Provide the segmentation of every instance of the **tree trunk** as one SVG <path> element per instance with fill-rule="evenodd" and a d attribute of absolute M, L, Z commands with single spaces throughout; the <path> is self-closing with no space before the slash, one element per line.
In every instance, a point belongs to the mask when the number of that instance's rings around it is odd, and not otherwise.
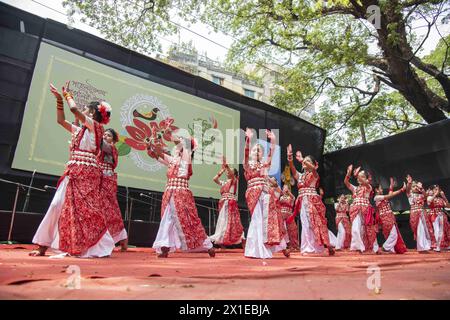
<path fill-rule="evenodd" d="M 367 143 L 367 141 L 365 131 L 364 124 L 361 123 L 360 126 L 360 130 L 362 141 L 362 143 Z"/>
<path fill-rule="evenodd" d="M 382 70 L 387 73 L 390 80 L 404 97 L 417 111 L 428 124 L 448 118 L 442 110 L 449 110 L 449 106 L 450 96 L 446 94 L 450 92 L 450 81 L 443 73 L 433 75 L 434 70 L 429 69 L 425 72 L 432 75 L 438 80 L 447 96 L 447 100 L 434 93 L 428 86 L 423 79 L 418 76 L 411 63 L 414 57 L 415 64 L 421 69 L 426 69 L 427 65 L 422 63 L 419 58 L 413 56 L 413 52 L 407 40 L 405 25 L 403 21 L 402 13 L 395 8 L 400 4 L 394 0 L 389 0 L 381 12 L 381 27 L 377 29 L 378 37 L 378 43 L 383 53 L 383 58 L 387 63 L 387 70 Z M 389 31 L 388 24 L 392 28 L 391 33 L 396 33 L 394 42 L 389 36 Z"/>

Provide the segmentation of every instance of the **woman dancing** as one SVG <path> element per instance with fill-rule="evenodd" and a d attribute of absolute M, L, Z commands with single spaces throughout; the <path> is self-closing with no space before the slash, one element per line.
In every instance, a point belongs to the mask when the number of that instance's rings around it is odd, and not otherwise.
<path fill-rule="evenodd" d="M 431 221 L 432 221 L 437 245 L 435 251 L 450 250 L 450 227 L 447 216 L 445 212 L 444 208 L 450 208 L 450 204 L 445 195 L 438 185 L 431 186 L 431 190 L 430 194 L 427 199 L 427 203 L 430 209 Z"/>
<path fill-rule="evenodd" d="M 357 178 L 358 186 L 355 186 L 350 183 L 350 179 L 353 169 L 353 165 L 349 165 L 344 181 L 345 184 L 352 193 L 353 201 L 349 208 L 349 212 L 352 228 L 350 250 L 362 252 L 369 251 L 378 252 L 379 247 L 376 237 L 378 227 L 374 220 L 374 209 L 370 202 L 373 192 L 371 184 L 371 178 L 364 170 L 360 170 L 360 168 L 355 169 L 354 174 Z"/>
<path fill-rule="evenodd" d="M 351 237 L 351 225 L 350 220 L 348 216 L 349 209 L 348 198 L 343 194 L 338 197 L 338 201 L 335 205 L 336 217 L 335 222 L 336 220 L 336 226 L 338 230 L 337 237 L 337 241 L 335 249 L 337 250 L 346 249 L 350 249 Z"/>
<path fill-rule="evenodd" d="M 270 202 L 275 204 L 274 208 L 275 208 L 274 212 L 277 216 L 278 226 L 281 234 L 281 238 L 286 242 L 287 246 L 285 253 L 286 257 L 290 255 L 290 248 L 288 248 L 289 238 L 287 231 L 285 219 L 283 217 L 281 210 L 281 206 L 280 199 L 282 192 L 275 177 L 268 177 L 269 193 L 271 198 Z"/>
<path fill-rule="evenodd" d="M 390 183 L 389 194 L 383 196 L 383 189 L 381 184 L 376 187 L 374 200 L 376 205 L 377 213 L 377 217 L 380 222 L 385 240 L 384 244 L 382 246 L 382 251 L 400 254 L 406 253 L 407 249 L 397 225 L 396 220 L 391 208 L 389 200 L 401 193 L 406 191 L 406 185 L 404 184 L 402 188 L 396 191 L 393 191 L 394 185 L 394 179 L 390 177 Z"/>
<path fill-rule="evenodd" d="M 286 244 L 279 224 L 276 203 L 270 193 L 267 179 L 273 153 L 275 149 L 275 136 L 272 131 L 266 130 L 267 137 L 270 139 L 270 149 L 266 160 L 263 159 L 263 147 L 259 144 L 255 144 L 250 151 L 250 142 L 253 136 L 253 131 L 247 127 L 246 132 L 246 140 L 244 156 L 244 163 L 245 177 L 248 184 L 245 196 L 249 211 L 251 215 L 251 220 L 248 231 L 244 254 L 246 257 L 259 258 L 272 258 L 273 252 L 283 251 L 284 256 L 289 257 L 289 252 L 286 248 Z"/>
<path fill-rule="evenodd" d="M 177 249 L 193 252 L 207 251 L 210 257 L 215 257 L 215 251 L 212 243 L 207 235 L 199 217 L 192 192 L 189 188 L 189 180 L 192 175 L 192 157 L 197 146 L 195 140 L 181 137 L 179 138 L 174 136 L 173 141 L 176 145 L 174 155 L 170 156 L 164 153 L 158 158 L 159 162 L 167 166 L 167 184 L 163 195 L 161 209 L 161 221 L 156 238 L 153 245 L 160 258 L 164 258 L 168 257 L 169 252 L 173 252 Z"/>
<path fill-rule="evenodd" d="M 214 243 L 223 246 L 233 245 L 243 243 L 243 247 L 245 247 L 244 233 L 242 224 L 240 218 L 240 213 L 236 199 L 236 195 L 238 182 L 238 170 L 230 168 L 226 162 L 226 158 L 224 156 L 221 170 L 218 173 L 213 179 L 215 183 L 221 186 L 220 190 L 221 198 L 219 202 L 219 214 L 215 232 L 209 239 Z M 224 181 L 219 180 L 221 176 L 226 170 L 228 180 Z"/>
<path fill-rule="evenodd" d="M 336 254 L 330 243 L 329 232 L 327 225 L 326 212 L 326 208 L 322 201 L 321 196 L 317 193 L 316 189 L 319 185 L 319 176 L 317 172 L 318 164 L 311 154 L 303 158 L 301 152 L 297 150 L 296 158 L 302 165 L 303 173 L 298 172 L 295 167 L 293 161 L 292 147 L 289 143 L 287 150 L 288 160 L 292 175 L 297 180 L 298 192 L 298 196 L 296 201 L 293 215 L 287 219 L 288 223 L 292 222 L 296 215 L 300 212 L 300 217 L 302 226 L 301 235 L 301 254 L 316 253 L 322 253 L 326 247 L 330 256 Z"/>
<path fill-rule="evenodd" d="M 119 205 L 117 199 L 117 175 L 114 171 L 118 164 L 118 152 L 114 144 L 118 142 L 118 134 L 113 128 L 107 128 L 104 133 L 101 149 L 98 161 L 103 173 L 101 181 L 101 189 L 102 209 L 108 229 L 113 238 L 115 243 L 120 242 L 121 251 L 126 251 L 128 242 L 127 237 L 127 233 L 125 229 Z"/>
<path fill-rule="evenodd" d="M 410 226 L 413 232 L 416 243 L 417 252 L 425 252 L 430 250 L 436 248 L 436 239 L 434 233 L 433 226 L 429 214 L 425 211 L 424 207 L 426 199 L 426 194 L 421 182 L 414 181 L 410 175 L 407 175 L 406 181 L 407 179 L 406 191 L 410 205 Z"/>
<path fill-rule="evenodd" d="M 295 197 L 290 191 L 288 185 L 284 184 L 282 191 L 282 194 L 279 201 L 281 207 L 281 211 L 283 218 L 286 222 L 287 231 L 289 239 L 288 247 L 291 251 L 296 250 L 300 250 L 298 238 L 298 227 L 294 219 L 288 224 L 287 219 L 293 214 L 293 210 L 295 201 Z"/>
<path fill-rule="evenodd" d="M 102 200 L 99 192 L 102 173 L 97 163 L 97 159 L 103 134 L 102 124 L 108 123 L 111 110 L 109 105 L 105 102 L 92 102 L 80 112 L 69 91 L 69 82 L 61 89 L 71 111 L 84 127 L 80 128 L 65 120 L 62 97 L 54 86 L 50 85 L 51 91 L 57 101 L 57 123 L 73 134 L 70 147 L 70 159 L 66 166 L 65 172 L 58 182 L 57 190 L 48 210 L 32 241 L 40 246 L 37 251 L 30 252 L 31 256 L 43 256 L 48 248 L 70 255 L 84 258 L 109 256 L 114 248 L 114 241 L 108 230 L 100 205 Z"/>

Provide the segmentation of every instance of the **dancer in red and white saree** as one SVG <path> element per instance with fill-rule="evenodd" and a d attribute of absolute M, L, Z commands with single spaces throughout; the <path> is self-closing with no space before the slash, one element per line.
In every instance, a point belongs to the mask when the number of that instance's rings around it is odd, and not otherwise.
<path fill-rule="evenodd" d="M 450 250 L 450 225 L 446 214 L 444 208 L 450 208 L 450 204 L 445 195 L 438 185 L 432 185 L 430 194 L 427 199 L 427 203 L 430 209 L 431 220 L 433 224 L 434 232 L 436 240 L 436 251 L 446 250 Z"/>
<path fill-rule="evenodd" d="M 406 191 L 410 205 L 410 226 L 413 232 L 417 250 L 419 252 L 427 251 L 436 248 L 436 241 L 432 223 L 429 215 L 424 208 L 426 200 L 426 194 L 420 182 L 414 181 L 410 175 L 408 175 L 407 180 Z"/>
<path fill-rule="evenodd" d="M 223 161 L 222 168 L 214 178 L 213 181 L 222 187 L 220 189 L 221 198 L 219 202 L 219 214 L 215 232 L 210 238 L 210 239 L 214 244 L 226 246 L 238 244 L 245 242 L 243 227 L 241 222 L 239 208 L 236 200 L 236 196 L 238 181 L 238 171 L 229 167 L 226 161 L 225 157 L 223 157 Z M 223 181 L 219 180 L 221 175 L 226 171 L 227 173 L 227 180 Z"/>
<path fill-rule="evenodd" d="M 389 190 L 389 194 L 383 196 L 383 189 L 381 185 L 375 188 L 375 195 L 374 199 L 376 206 L 377 214 L 377 218 L 381 224 L 382 230 L 385 240 L 384 244 L 382 246 L 382 251 L 400 254 L 407 252 L 406 246 L 404 242 L 396 222 L 395 216 L 392 211 L 391 206 L 389 200 L 394 197 L 401 193 L 406 191 L 406 184 L 400 189 L 393 192 L 394 184 L 393 178 L 391 178 L 391 182 Z"/>
<path fill-rule="evenodd" d="M 318 164 L 312 156 L 307 156 L 303 158 L 301 152 L 297 150 L 296 158 L 302 165 L 303 173 L 298 172 L 295 167 L 293 161 L 292 147 L 289 143 L 287 150 L 288 160 L 292 175 L 297 180 L 298 194 L 294 209 L 293 215 L 287 219 L 287 223 L 291 222 L 299 213 L 302 226 L 301 235 L 301 254 L 316 253 L 322 253 L 326 247 L 329 255 L 334 255 L 335 252 L 330 242 L 326 216 L 326 208 L 322 201 L 321 196 L 316 192 L 319 185 L 319 176 L 317 172 Z"/>
<path fill-rule="evenodd" d="M 357 178 L 358 186 L 355 186 L 350 183 L 350 177 L 354 167 L 350 165 L 347 170 L 344 182 L 348 189 L 352 192 L 353 200 L 350 206 L 349 212 L 352 228 L 350 250 L 362 252 L 369 251 L 378 252 L 379 248 L 377 240 L 377 234 L 378 226 L 375 221 L 375 210 L 370 202 L 373 192 L 372 186 L 370 184 L 370 176 L 364 171 L 359 168 L 355 169 L 354 174 Z"/>
<path fill-rule="evenodd" d="M 337 241 L 335 249 L 337 250 L 346 249 L 350 249 L 351 237 L 351 225 L 350 220 L 348 214 L 349 210 L 349 206 L 347 198 L 344 194 L 339 196 L 338 201 L 335 205 L 336 216 L 335 220 L 337 229 L 338 230 L 337 237 Z"/>
<path fill-rule="evenodd" d="M 189 180 L 192 175 L 192 162 L 193 152 L 196 148 L 195 139 L 173 138 L 176 145 L 175 151 L 173 157 L 163 153 L 162 157 L 158 157 L 158 161 L 167 166 L 167 184 L 163 195 L 161 209 L 161 221 L 153 247 L 162 259 L 168 256 L 169 252 L 173 252 L 177 249 L 193 252 L 207 251 L 210 256 L 214 258 L 215 254 L 212 242 L 208 237 L 198 215 L 193 195 L 189 187 Z"/>
<path fill-rule="evenodd" d="M 271 198 L 271 202 L 275 203 L 274 210 L 275 214 L 277 215 L 278 227 L 280 231 L 281 236 L 287 244 L 288 249 L 284 252 L 288 257 L 290 254 L 290 249 L 288 244 L 289 242 L 289 238 L 286 225 L 286 221 L 283 217 L 281 204 L 279 199 L 280 199 L 282 192 L 275 177 L 268 177 L 269 193 Z"/>
<path fill-rule="evenodd" d="M 276 203 L 274 198 L 270 193 L 267 179 L 272 157 L 275 147 L 275 135 L 270 131 L 266 131 L 267 136 L 270 140 L 271 146 L 266 160 L 263 159 L 263 147 L 259 144 L 255 144 L 250 151 L 250 141 L 253 135 L 253 131 L 247 127 L 246 134 L 246 140 L 244 158 L 244 163 L 245 177 L 247 181 L 246 199 L 248 208 L 251 215 L 251 220 L 248 231 L 244 255 L 247 257 L 260 258 L 271 258 L 274 252 L 282 251 L 288 258 L 289 252 L 286 248 L 286 242 L 279 224 Z"/>
<path fill-rule="evenodd" d="M 295 197 L 290 191 L 288 186 L 284 185 L 282 190 L 282 194 L 280 197 L 279 202 L 281 207 L 281 211 L 283 218 L 286 222 L 286 226 L 289 238 L 288 247 L 291 251 L 293 250 L 297 251 L 300 250 L 299 244 L 298 233 L 298 227 L 294 219 L 288 223 L 287 220 L 293 213 L 293 210 L 295 201 Z"/>
<path fill-rule="evenodd" d="M 84 127 L 76 126 L 65 120 L 62 98 L 55 87 L 51 84 L 51 91 L 57 100 L 57 122 L 73 135 L 70 147 L 70 158 L 63 175 L 59 180 L 57 190 L 48 210 L 32 241 L 39 245 L 39 249 L 30 253 L 30 255 L 45 255 L 46 250 L 50 248 L 56 251 L 79 257 L 100 257 L 109 256 L 114 248 L 114 241 L 107 228 L 101 209 L 100 183 L 102 173 L 97 162 L 97 158 L 103 133 L 103 128 L 101 124 L 108 123 L 110 114 L 110 106 L 104 102 L 92 102 L 80 113 L 68 89 L 68 83 L 63 88 L 63 92 L 71 111 Z"/>
<path fill-rule="evenodd" d="M 105 130 L 103 137 L 103 141 L 98 161 L 103 174 L 101 181 L 101 190 L 102 208 L 108 229 L 116 244 L 120 241 L 121 251 L 127 251 L 127 233 L 125 229 L 119 205 L 117 199 L 117 175 L 114 171 L 118 164 L 118 152 L 114 144 L 118 141 L 118 134 L 114 129 L 110 128 Z"/>

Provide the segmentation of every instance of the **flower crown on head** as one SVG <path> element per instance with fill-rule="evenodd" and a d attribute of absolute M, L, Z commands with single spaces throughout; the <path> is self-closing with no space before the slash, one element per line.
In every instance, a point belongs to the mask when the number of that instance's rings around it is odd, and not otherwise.
<path fill-rule="evenodd" d="M 110 117 L 112 109 L 110 105 L 105 101 L 101 101 L 98 107 L 98 109 L 102 116 L 102 119 L 101 124 L 108 124 L 110 120 Z"/>

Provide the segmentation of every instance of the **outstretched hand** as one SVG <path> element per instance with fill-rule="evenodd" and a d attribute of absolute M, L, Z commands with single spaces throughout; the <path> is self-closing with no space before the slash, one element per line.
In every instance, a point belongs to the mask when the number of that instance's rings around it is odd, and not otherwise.
<path fill-rule="evenodd" d="M 226 169 L 225 168 L 228 166 L 226 159 L 226 158 L 223 154 L 222 159 L 222 168 Z"/>
<path fill-rule="evenodd" d="M 349 176 L 350 176 L 353 170 L 353 166 L 354 165 L 350 164 L 347 169 L 347 171 L 346 175 Z"/>
<path fill-rule="evenodd" d="M 287 147 L 287 153 L 288 155 L 292 154 L 292 146 L 290 143 Z"/>
<path fill-rule="evenodd" d="M 271 131 L 267 129 L 266 130 L 266 134 L 268 138 L 271 142 L 275 142 L 276 138 L 275 134 Z"/>
<path fill-rule="evenodd" d="M 50 90 L 53 95 L 54 95 L 57 100 L 63 99 L 62 98 L 62 97 L 60 93 L 58 91 L 56 87 L 52 84 L 50 84 Z"/>
<path fill-rule="evenodd" d="M 70 81 L 66 81 L 65 85 L 62 87 L 62 91 L 63 95 L 64 95 L 71 92 L 70 89 Z"/>
<path fill-rule="evenodd" d="M 297 151 L 296 154 L 296 158 L 300 163 L 303 162 L 303 157 L 301 151 Z"/>
<path fill-rule="evenodd" d="M 390 190 L 392 190 L 396 185 L 396 183 L 393 177 L 390 177 Z"/>

